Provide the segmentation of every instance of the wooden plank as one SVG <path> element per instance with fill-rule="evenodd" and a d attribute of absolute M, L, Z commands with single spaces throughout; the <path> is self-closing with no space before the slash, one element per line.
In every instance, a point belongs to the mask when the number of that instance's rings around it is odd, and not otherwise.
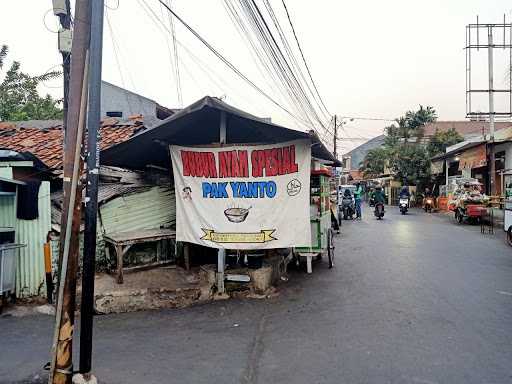
<path fill-rule="evenodd" d="M 125 273 L 129 273 L 139 271 L 147 270 L 159 267 L 168 266 L 172 268 L 173 269 L 177 267 L 170 261 L 158 261 L 160 262 L 156 262 L 130 267 L 124 268 L 123 271 Z"/>
<path fill-rule="evenodd" d="M 113 244 L 123 244 L 123 245 L 154 241 L 166 239 L 172 239 L 176 237 L 176 233 L 174 230 L 166 229 L 155 229 L 153 230 L 144 230 L 124 232 L 116 233 L 112 233 L 104 236 L 104 240 Z"/>

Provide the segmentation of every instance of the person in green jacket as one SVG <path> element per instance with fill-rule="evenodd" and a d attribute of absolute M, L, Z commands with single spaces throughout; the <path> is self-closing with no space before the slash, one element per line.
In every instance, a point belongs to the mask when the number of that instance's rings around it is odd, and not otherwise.
<path fill-rule="evenodd" d="M 378 185 L 373 193 L 373 196 L 375 203 L 380 203 L 385 204 L 385 195 L 383 190 L 381 186 L 379 185 Z"/>
<path fill-rule="evenodd" d="M 355 208 L 356 212 L 356 216 L 357 220 L 362 218 L 361 204 L 363 189 L 360 183 L 356 183 L 356 188 L 354 192 Z"/>

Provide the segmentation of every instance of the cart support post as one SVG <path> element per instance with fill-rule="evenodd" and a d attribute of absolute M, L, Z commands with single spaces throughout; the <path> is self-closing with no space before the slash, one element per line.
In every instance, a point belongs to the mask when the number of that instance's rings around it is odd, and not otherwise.
<path fill-rule="evenodd" d="M 225 259 L 226 251 L 222 248 L 218 248 L 217 284 L 218 294 L 223 294 L 225 291 L 224 283 L 225 273 Z M 221 111 L 220 114 L 219 137 L 219 141 L 221 146 L 226 143 L 227 130 L 226 113 L 225 111 Z"/>

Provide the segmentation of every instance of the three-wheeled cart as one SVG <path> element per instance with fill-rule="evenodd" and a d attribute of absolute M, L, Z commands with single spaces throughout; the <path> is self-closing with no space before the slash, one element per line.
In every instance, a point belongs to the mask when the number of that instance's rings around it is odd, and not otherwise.
<path fill-rule="evenodd" d="M 471 223 L 477 223 L 482 219 L 482 214 L 486 212 L 487 209 L 485 205 L 481 204 L 463 204 L 465 205 L 460 205 L 454 208 L 455 217 L 456 221 L 460 224 L 465 220 Z"/>
<path fill-rule="evenodd" d="M 312 170 L 311 174 L 310 189 L 310 212 L 311 234 L 311 246 L 295 247 L 293 251 L 295 258 L 298 264 L 305 259 L 306 263 L 307 273 L 312 273 L 312 264 L 313 258 L 320 258 L 325 255 L 328 258 L 329 268 L 332 268 L 334 255 L 334 242 L 333 240 L 334 232 L 332 228 L 330 203 L 330 186 L 329 182 L 331 175 L 328 169 L 324 168 Z"/>

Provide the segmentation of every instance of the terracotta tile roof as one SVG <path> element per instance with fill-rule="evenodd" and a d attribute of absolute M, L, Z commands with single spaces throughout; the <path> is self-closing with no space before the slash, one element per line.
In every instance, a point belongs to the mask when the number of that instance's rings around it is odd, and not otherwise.
<path fill-rule="evenodd" d="M 453 128 L 460 134 L 464 137 L 481 135 L 483 129 L 485 133 L 489 133 L 489 123 L 484 121 L 438 121 L 436 122 L 427 124 L 424 128 L 424 136 L 433 136 L 437 130 L 442 131 L 447 131 Z M 512 122 L 495 122 L 495 129 L 498 130 L 506 128 L 512 126 Z"/>
<path fill-rule="evenodd" d="M 56 121 L 41 128 L 35 124 L 31 127 L 19 122 L 0 122 L 0 148 L 13 150 L 19 152 L 30 152 L 41 160 L 44 164 L 53 169 L 60 169 L 62 165 L 63 135 L 62 126 L 61 122 Z M 105 149 L 126 140 L 138 132 L 145 129 L 139 116 L 135 116 L 126 122 L 115 118 L 107 118 L 102 121 L 102 125 L 100 129 L 100 149 Z"/>

